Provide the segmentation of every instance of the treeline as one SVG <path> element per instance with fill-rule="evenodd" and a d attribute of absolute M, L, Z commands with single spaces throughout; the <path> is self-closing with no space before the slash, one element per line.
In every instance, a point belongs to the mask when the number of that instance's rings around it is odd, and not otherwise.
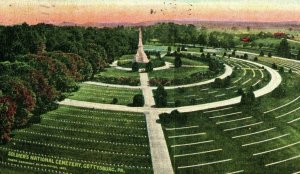
<path fill-rule="evenodd" d="M 144 28 L 144 40 L 148 42 L 152 39 L 157 39 L 161 43 L 175 45 L 176 43 L 185 44 L 199 45 L 215 47 L 234 48 L 236 44 L 234 41 L 234 35 L 228 33 L 215 31 L 209 33 L 206 28 L 197 29 L 197 27 L 193 25 L 182 25 L 171 23 L 164 23 L 151 26 Z"/>
<path fill-rule="evenodd" d="M 34 26 L 29 26 L 25 24 L 14 26 L 0 27 L 0 143 L 6 143 L 11 137 L 11 129 L 26 126 L 32 122 L 38 122 L 40 119 L 40 115 L 57 107 L 56 102 L 62 100 L 70 93 L 78 89 L 77 82 L 88 80 L 101 71 L 111 62 L 120 55 L 133 53 L 137 50 L 138 33 L 136 29 L 120 27 L 111 29 L 106 28 L 102 29 L 93 28 L 71 27 L 58 27 L 50 25 L 41 24 Z"/>
<path fill-rule="evenodd" d="M 86 57 L 92 54 L 101 54 L 106 55 L 107 62 L 110 62 L 114 59 L 122 55 L 135 52 L 137 48 L 138 36 L 138 31 L 134 28 L 127 27 L 105 28 L 101 29 L 89 27 L 88 28 L 80 27 L 61 27 L 45 24 L 39 24 L 34 26 L 30 26 L 25 23 L 24 24 L 0 28 L 0 60 L 14 60 L 16 55 L 22 55 L 30 53 L 37 53 L 37 48 L 40 42 L 44 42 L 46 45 L 46 51 L 50 52 L 53 51 L 59 51 L 78 54 L 83 57 Z"/>

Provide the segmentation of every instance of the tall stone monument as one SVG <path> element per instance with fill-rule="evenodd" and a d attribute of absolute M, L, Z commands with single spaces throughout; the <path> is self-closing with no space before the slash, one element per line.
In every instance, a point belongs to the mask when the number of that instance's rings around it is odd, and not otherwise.
<path fill-rule="evenodd" d="M 133 60 L 133 62 L 143 63 L 147 63 L 149 62 L 149 58 L 148 60 L 147 56 L 144 51 L 142 40 L 142 31 L 140 27 L 139 30 L 139 40 L 137 53 Z"/>

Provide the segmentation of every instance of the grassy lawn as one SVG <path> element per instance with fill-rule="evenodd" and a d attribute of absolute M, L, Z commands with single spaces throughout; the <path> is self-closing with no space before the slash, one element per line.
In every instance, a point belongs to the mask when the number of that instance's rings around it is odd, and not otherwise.
<path fill-rule="evenodd" d="M 164 46 L 154 45 L 144 45 L 144 50 L 147 51 L 159 51 L 163 54 L 167 52 L 167 50 L 168 46 Z"/>
<path fill-rule="evenodd" d="M 106 71 L 100 72 L 100 73 L 96 75 L 96 77 L 99 76 L 109 77 L 122 78 L 139 78 L 139 73 L 137 72 L 131 72 L 120 70 L 113 68 L 110 68 L 106 69 Z"/>
<path fill-rule="evenodd" d="M 238 88 L 242 88 L 245 92 L 249 90 L 250 86 L 254 86 L 254 89 L 263 88 L 270 80 L 267 74 L 269 74 L 265 70 L 261 70 L 256 66 L 251 64 L 247 64 L 239 61 L 233 61 L 229 59 L 224 61 L 228 64 L 232 66 L 232 67 L 236 66 L 243 69 L 234 70 L 234 75 L 231 80 L 231 85 L 225 88 L 213 88 L 211 84 L 201 86 L 191 87 L 179 89 L 167 89 L 168 96 L 167 98 L 169 107 L 175 107 L 175 101 L 179 100 L 182 106 L 190 105 L 201 104 L 223 100 L 239 96 L 237 92 Z"/>
<path fill-rule="evenodd" d="M 30 173 L 55 173 L 59 172 L 74 173 L 152 173 L 152 168 L 145 118 L 143 114 L 120 112 L 115 112 L 102 110 L 86 109 L 75 107 L 61 106 L 56 110 L 43 115 L 41 123 L 33 125 L 29 128 L 14 131 L 15 135 L 10 143 L 0 147 L 0 154 L 2 161 L 7 162 L 6 165 L 11 165 L 15 164 L 20 165 L 16 168 L 23 168 Z M 1 168 L 1 172 L 20 173 L 20 171 L 8 166 L 5 169 Z M 29 167 L 35 167 L 30 169 Z"/>
<path fill-rule="evenodd" d="M 193 60 L 186 58 L 182 57 L 181 60 L 182 60 L 182 64 L 184 65 L 188 65 L 201 66 L 208 66 L 208 64 L 204 62 Z M 174 57 L 169 56 L 165 56 L 163 59 L 166 61 L 174 64 Z"/>
<path fill-rule="evenodd" d="M 108 87 L 93 85 L 85 84 L 81 84 L 80 87 L 79 91 L 75 92 L 72 96 L 68 97 L 71 99 L 82 101 L 94 102 L 99 103 L 103 103 L 108 104 L 112 103 L 113 98 L 117 98 L 118 102 L 115 104 L 122 105 L 127 105 L 131 103 L 132 103 L 133 96 L 136 94 L 141 94 L 141 91 L 136 89 L 128 89 L 120 88 Z"/>
<path fill-rule="evenodd" d="M 149 77 L 152 78 L 163 78 L 167 79 L 182 78 L 186 78 L 195 73 L 200 72 L 206 72 L 208 69 L 208 67 L 182 67 L 178 68 L 172 68 L 164 70 L 154 71 L 149 73 Z"/>
<path fill-rule="evenodd" d="M 124 55 L 126 56 L 122 56 L 118 62 L 118 66 L 119 66 L 127 68 L 132 68 L 132 59 L 134 55 Z M 152 62 L 153 66 L 153 68 L 160 67 L 165 65 L 165 63 L 163 59 L 157 59 L 156 56 L 152 55 L 151 57 L 150 55 L 150 61 Z M 140 68 L 145 68 L 147 64 L 141 63 L 139 65 Z M 127 57 L 128 59 L 125 58 Z"/>
<path fill-rule="evenodd" d="M 189 113 L 187 115 L 187 123 L 177 123 L 173 122 L 163 124 L 164 131 L 168 146 L 173 165 L 176 173 L 222 173 L 242 171 L 246 173 L 292 173 L 300 170 L 299 164 L 300 160 L 298 156 L 300 152 L 299 144 L 300 136 L 300 120 L 289 123 L 287 122 L 299 119 L 299 112 L 294 110 L 300 108 L 300 99 L 294 100 L 300 95 L 300 91 L 296 89 L 297 82 L 300 78 L 298 75 L 285 73 L 283 76 L 286 87 L 286 96 L 282 98 L 274 98 L 272 93 L 262 97 L 258 105 L 254 107 L 236 105 L 220 109 Z M 272 108 L 277 110 L 269 112 Z"/>
<path fill-rule="evenodd" d="M 113 68 L 107 68 L 105 71 L 101 72 L 98 74 L 96 74 L 94 80 L 97 81 L 105 83 L 115 84 L 130 85 L 135 86 L 139 85 L 140 81 L 139 78 L 139 74 L 138 72 L 134 72 L 128 71 L 120 70 Z"/>

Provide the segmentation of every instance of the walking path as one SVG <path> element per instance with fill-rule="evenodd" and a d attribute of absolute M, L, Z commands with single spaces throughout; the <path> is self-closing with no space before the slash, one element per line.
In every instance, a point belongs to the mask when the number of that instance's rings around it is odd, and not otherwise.
<path fill-rule="evenodd" d="M 152 160 L 153 170 L 155 174 L 174 174 L 167 146 L 161 124 L 157 123 L 159 119 L 159 114 L 161 113 L 154 111 L 156 110 L 151 110 L 149 111 L 144 112 L 146 117 L 148 135 L 149 139 L 150 148 L 151 156 Z M 145 101 L 145 103 L 144 107 L 148 108 L 155 105 L 155 101 L 153 95 L 152 89 L 149 85 L 149 81 L 148 74 L 146 73 L 140 73 L 140 79 L 144 97 Z"/>
<path fill-rule="evenodd" d="M 216 108 L 221 107 L 228 106 L 240 103 L 241 97 L 237 97 L 221 101 L 196 105 L 186 106 L 175 108 L 156 108 L 144 107 L 139 109 L 132 107 L 118 105 L 104 104 L 95 103 L 91 103 L 91 107 L 94 107 L 100 109 L 109 109 L 122 111 L 135 112 L 142 111 L 140 112 L 147 111 L 154 111 L 160 113 L 169 113 L 173 110 L 176 109 L 180 112 L 191 112 L 203 110 Z M 271 92 L 280 85 L 282 79 L 279 73 L 275 70 L 271 68 L 270 67 L 264 66 L 266 70 L 270 73 L 271 79 L 269 83 L 267 85 L 260 89 L 255 91 L 254 93 L 256 97 L 259 97 L 267 94 Z M 66 100 L 60 103 L 60 104 L 69 105 L 80 106 L 80 101 L 76 101 L 68 99 Z M 148 78 L 148 76 L 146 77 L 142 75 L 141 80 L 143 80 L 140 84 L 144 84 L 139 88 L 142 89 L 146 86 L 149 88 L 155 89 L 157 87 L 149 87 L 146 82 L 145 83 L 144 78 Z M 254 64 L 258 66 L 262 66 L 264 65 L 258 63 L 249 61 L 250 60 L 245 60 L 234 58 L 230 58 L 240 61 L 242 61 Z M 188 86 L 195 86 L 199 85 L 205 82 L 201 82 L 199 83 L 191 84 Z M 149 96 L 153 95 L 151 90 L 152 94 L 146 94 L 151 91 L 149 89 L 147 89 L 148 91 L 143 95 Z M 89 102 L 83 102 L 83 105 L 87 106 Z M 150 103 L 151 106 L 154 102 L 146 101 Z M 230 67 L 230 71 L 232 72 L 232 70 Z M 188 87 L 185 85 L 181 85 L 186 87 Z M 145 73 L 139 73 L 142 74 L 147 74 Z M 222 74 L 226 77 L 227 75 Z M 166 87 L 165 87 L 167 89 L 171 89 Z M 142 91 L 145 92 L 145 89 Z M 147 100 L 149 99 L 145 99 L 145 101 Z M 176 86 L 179 87 L 181 86 Z"/>
<path fill-rule="evenodd" d="M 101 86 L 112 87 L 122 88 L 137 89 L 142 89 L 142 87 L 140 86 L 134 86 L 124 85 L 108 84 L 100 82 L 94 82 L 88 81 L 83 83 L 97 85 Z M 205 85 L 214 82 L 215 79 L 211 79 L 209 80 L 196 83 L 189 84 L 185 85 L 171 86 L 166 86 L 165 89 L 173 89 L 182 88 L 198 86 Z M 233 71 L 231 67 L 225 64 L 225 70 L 224 74 L 221 75 L 216 78 L 218 78 L 222 79 L 226 78 L 226 77 L 231 75 Z M 151 87 L 152 89 L 156 89 L 158 87 Z"/>
<path fill-rule="evenodd" d="M 180 112 L 190 112 L 221 107 L 235 104 L 240 103 L 241 97 L 237 97 L 230 99 L 216 102 L 197 105 L 180 107 L 178 108 L 154 108 L 150 107 L 155 105 L 155 101 L 153 95 L 152 89 L 157 87 L 150 87 L 149 82 L 148 73 L 140 73 L 140 78 L 141 86 L 124 86 L 127 88 L 142 89 L 145 101 L 144 107 L 131 107 L 119 105 L 105 104 L 96 103 L 72 100 L 70 99 L 66 99 L 58 104 L 82 107 L 100 109 L 117 111 L 134 112 L 144 113 L 146 117 L 147 127 L 153 168 L 154 174 L 172 174 L 174 173 L 167 146 L 161 124 L 157 123 L 159 119 L 159 114 L 164 112 L 169 113 L 173 110 L 176 109 Z M 271 74 L 271 79 L 269 83 L 264 87 L 254 92 L 255 96 L 259 97 L 268 93 L 272 92 L 275 88 L 279 86 L 281 82 L 281 77 L 277 71 L 265 66 L 265 69 Z M 170 87 L 169 88 L 189 87 L 201 85 L 210 83 L 214 81 L 214 78 L 205 82 L 201 82 L 193 84 Z M 225 73 L 218 78 L 224 78 L 232 74 L 232 68 L 226 65 L 226 69 Z M 94 84 L 104 86 L 121 87 L 125 88 L 123 85 L 110 85 L 102 83 L 96 82 L 85 82 L 89 84 Z M 230 58 L 254 64 L 260 66 L 264 66 L 260 64 L 246 60 Z M 232 160 L 227 158 L 227 160 L 220 161 L 204 164 L 200 164 L 196 166 L 206 165 Z M 193 166 L 183 166 L 180 168 L 187 168 Z"/>
<path fill-rule="evenodd" d="M 122 67 L 117 65 L 118 60 L 117 60 L 113 62 L 110 66 L 120 70 L 127 71 L 132 71 L 132 68 L 130 68 Z M 153 71 L 164 70 L 164 69 L 168 69 L 173 66 L 172 63 L 168 62 L 165 62 L 165 65 L 160 67 L 153 68 Z M 144 69 L 140 69 L 139 72 L 142 72 L 143 70 Z"/>

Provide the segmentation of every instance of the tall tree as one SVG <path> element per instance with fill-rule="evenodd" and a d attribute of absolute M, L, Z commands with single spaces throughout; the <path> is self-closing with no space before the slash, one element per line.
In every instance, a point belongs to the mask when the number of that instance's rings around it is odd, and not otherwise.
<path fill-rule="evenodd" d="M 282 39 L 278 47 L 277 48 L 277 54 L 283 57 L 290 58 L 290 47 L 288 42 L 286 38 Z"/>

